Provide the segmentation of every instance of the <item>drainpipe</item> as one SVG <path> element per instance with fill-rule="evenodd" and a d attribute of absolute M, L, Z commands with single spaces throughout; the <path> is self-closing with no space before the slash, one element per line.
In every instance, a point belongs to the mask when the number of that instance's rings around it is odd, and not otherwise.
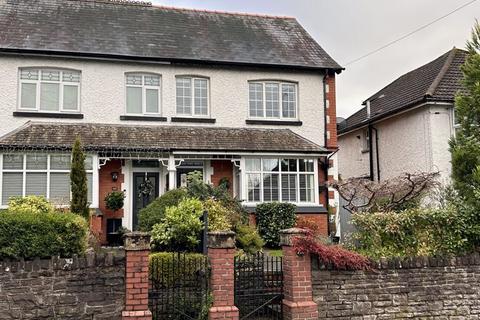
<path fill-rule="evenodd" d="M 379 155 L 379 147 L 378 130 L 374 127 L 372 127 L 372 129 L 375 133 L 375 145 L 376 163 L 377 177 L 377 181 L 380 181 L 380 172 Z"/>

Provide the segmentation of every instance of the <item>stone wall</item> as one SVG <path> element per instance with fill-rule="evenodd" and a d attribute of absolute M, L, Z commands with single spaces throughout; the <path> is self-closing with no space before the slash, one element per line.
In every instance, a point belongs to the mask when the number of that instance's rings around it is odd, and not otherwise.
<path fill-rule="evenodd" d="M 432 259 L 420 258 L 403 261 L 384 261 L 375 267 L 376 270 L 370 272 L 329 270 L 319 266 L 318 261 L 312 263 L 313 277 L 314 301 L 318 304 L 319 319 L 404 319 L 408 318 L 417 319 L 480 319 L 480 259 L 479 254 L 467 257 L 447 259 Z"/>
<path fill-rule="evenodd" d="M 83 257 L 75 257 L 71 259 L 54 258 L 45 260 L 23 261 L 0 261 L 0 319 L 95 319 L 120 319 L 124 305 L 125 295 L 125 257 L 123 249 L 101 254 L 89 253 Z"/>

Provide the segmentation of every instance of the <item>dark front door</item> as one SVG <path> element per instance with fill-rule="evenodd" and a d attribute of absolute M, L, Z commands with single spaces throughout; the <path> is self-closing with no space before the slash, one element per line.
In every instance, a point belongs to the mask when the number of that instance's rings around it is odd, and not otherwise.
<path fill-rule="evenodd" d="M 144 172 L 140 173 L 133 173 L 133 192 L 133 230 L 138 230 L 138 214 L 141 209 L 144 208 L 159 196 L 159 173 L 149 173 Z"/>

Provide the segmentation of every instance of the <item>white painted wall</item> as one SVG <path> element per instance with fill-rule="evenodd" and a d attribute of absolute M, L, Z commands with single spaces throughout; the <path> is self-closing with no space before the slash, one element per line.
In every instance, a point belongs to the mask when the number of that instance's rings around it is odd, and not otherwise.
<path fill-rule="evenodd" d="M 210 126 L 229 127 L 247 127 L 256 128 L 268 126 L 246 125 L 245 121 L 248 117 L 248 80 L 264 79 L 286 80 L 298 82 L 299 119 L 304 123 L 299 127 L 290 127 L 293 131 L 321 145 L 324 145 L 323 86 L 323 75 L 316 73 L 244 69 L 238 68 L 188 67 L 165 65 L 85 60 L 0 56 L 0 137 L 30 120 L 40 121 L 136 124 L 132 121 L 120 121 L 119 116 L 125 113 L 125 72 L 149 72 L 162 74 L 162 116 L 170 117 L 175 116 L 175 75 L 191 74 L 210 77 L 210 116 L 216 119 L 216 124 Z M 19 67 L 52 67 L 76 69 L 81 71 L 81 113 L 85 114 L 83 120 L 63 119 L 19 118 L 11 115 L 17 109 L 18 93 L 18 71 Z M 194 124 L 179 124 L 167 122 L 148 122 L 142 121 L 141 124 L 171 125 L 196 125 Z M 273 128 L 283 128 L 279 126 L 269 126 Z"/>
<path fill-rule="evenodd" d="M 422 171 L 426 172 L 439 171 L 444 182 L 448 182 L 451 171 L 450 156 L 448 149 L 448 141 L 453 133 L 452 110 L 452 105 L 424 105 L 413 110 L 397 115 L 374 124 L 378 131 L 380 163 L 380 176 L 382 180 L 394 177 L 406 172 L 413 172 Z M 363 176 L 369 176 L 369 153 L 361 153 L 363 140 L 356 138 L 362 134 L 362 128 L 344 135 L 339 136 L 339 174 L 344 178 Z M 372 138 L 373 146 L 375 151 L 375 136 L 373 133 Z M 376 174 L 376 158 L 374 153 L 374 171 Z"/>

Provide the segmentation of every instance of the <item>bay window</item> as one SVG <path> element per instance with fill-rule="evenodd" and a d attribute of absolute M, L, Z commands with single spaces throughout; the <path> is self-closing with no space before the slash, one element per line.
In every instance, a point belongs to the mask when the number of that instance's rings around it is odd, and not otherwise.
<path fill-rule="evenodd" d="M 144 74 L 130 73 L 126 75 L 126 113 L 130 115 L 146 115 L 151 114 L 156 115 L 160 114 L 160 101 L 161 95 L 160 91 L 161 83 L 161 78 L 159 75 L 151 74 Z"/>
<path fill-rule="evenodd" d="M 80 71 L 40 68 L 21 68 L 19 79 L 19 109 L 27 111 L 56 112 L 78 112 L 80 109 L 80 93 Z"/>
<path fill-rule="evenodd" d="M 176 78 L 176 111 L 177 115 L 188 116 L 208 116 L 209 112 L 209 87 L 207 78 L 182 76 Z"/>
<path fill-rule="evenodd" d="M 0 188 L 1 205 L 6 206 L 11 197 L 32 195 L 45 197 L 55 204 L 60 205 L 65 205 L 69 204 L 70 198 L 70 176 L 71 156 L 68 154 L 21 154 L 14 153 L 0 155 L 0 178 L 1 183 Z M 88 184 L 88 200 L 91 204 L 93 193 L 93 160 L 91 156 L 87 156 L 85 162 Z"/>
<path fill-rule="evenodd" d="M 270 81 L 253 81 L 249 83 L 249 116 L 252 118 L 287 119 L 297 119 L 297 85 L 293 83 Z"/>
<path fill-rule="evenodd" d="M 315 181 L 316 173 L 314 159 L 292 159 L 270 158 L 249 158 L 245 160 L 245 177 L 246 201 L 250 203 L 278 201 L 297 203 L 307 203 L 312 204 L 316 202 L 315 195 Z"/>

